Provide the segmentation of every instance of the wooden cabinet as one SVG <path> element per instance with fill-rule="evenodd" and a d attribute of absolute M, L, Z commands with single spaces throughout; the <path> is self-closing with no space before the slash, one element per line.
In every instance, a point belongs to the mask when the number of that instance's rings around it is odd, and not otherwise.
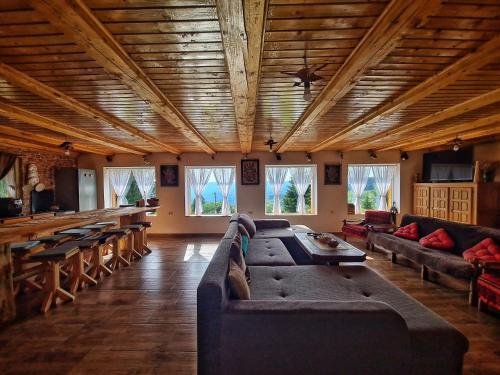
<path fill-rule="evenodd" d="M 416 183 L 413 187 L 413 214 L 432 217 L 440 219 L 469 224 L 474 224 L 493 227 L 500 227 L 500 183 Z"/>

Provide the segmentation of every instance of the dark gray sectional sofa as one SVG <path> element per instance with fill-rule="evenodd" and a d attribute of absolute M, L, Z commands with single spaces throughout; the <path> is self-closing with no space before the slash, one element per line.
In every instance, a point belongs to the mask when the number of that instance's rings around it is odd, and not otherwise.
<path fill-rule="evenodd" d="M 392 261 L 397 262 L 397 255 L 401 255 L 409 259 L 422 267 L 422 278 L 427 279 L 429 270 L 435 271 L 455 277 L 470 282 L 470 302 L 474 304 L 476 299 L 476 281 L 479 271 L 473 264 L 464 260 L 462 255 L 464 251 L 472 247 L 487 237 L 492 237 L 498 244 L 500 240 L 500 230 L 496 229 L 452 222 L 416 215 L 403 215 L 400 226 L 405 226 L 413 222 L 417 223 L 420 237 L 425 236 L 440 228 L 444 228 L 455 242 L 455 246 L 451 251 L 431 249 L 421 246 L 418 241 L 413 241 L 397 237 L 391 234 L 372 232 L 368 233 L 367 241 L 370 247 L 374 247 L 392 253 Z"/>
<path fill-rule="evenodd" d="M 302 265 L 293 257 L 284 253 L 286 246 L 281 246 L 276 238 L 262 238 L 271 233 L 291 239 L 287 232 L 308 229 L 294 228 L 284 223 L 274 223 L 281 227 L 271 228 L 272 222 L 256 225 L 261 235 L 250 240 L 250 248 L 246 259 L 250 270 L 251 299 L 247 301 L 230 299 L 227 277 L 231 241 L 237 231 L 237 216 L 233 218 L 199 285 L 197 297 L 198 331 L 198 374 L 203 375 L 239 375 L 368 374 L 372 375 L 383 374 L 448 375 L 461 373 L 463 357 L 468 348 L 468 340 L 451 325 L 366 266 L 332 266 Z"/>

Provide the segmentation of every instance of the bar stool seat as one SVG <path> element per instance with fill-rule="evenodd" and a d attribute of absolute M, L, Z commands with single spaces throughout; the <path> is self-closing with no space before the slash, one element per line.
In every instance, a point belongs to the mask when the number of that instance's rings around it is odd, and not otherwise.
<path fill-rule="evenodd" d="M 86 225 L 80 228 L 85 229 L 89 229 L 92 231 L 100 232 L 106 229 L 108 226 L 104 224 L 93 224 L 89 225 Z"/>
<path fill-rule="evenodd" d="M 37 240 L 32 240 L 34 241 L 29 241 L 18 243 L 14 243 L 10 245 L 11 252 L 24 255 L 36 249 L 41 249 L 45 246 L 44 245 L 41 241 Z"/>
<path fill-rule="evenodd" d="M 45 236 L 37 238 L 37 241 L 52 247 L 56 245 L 58 245 L 72 238 L 72 236 L 67 234 L 57 234 L 49 236 Z"/>
<path fill-rule="evenodd" d="M 57 232 L 57 234 L 64 234 L 69 235 L 73 237 L 82 237 L 91 233 L 93 231 L 90 229 L 77 228 L 74 228 L 70 229 Z"/>
<path fill-rule="evenodd" d="M 95 224 L 100 225 L 115 226 L 119 224 L 115 221 L 105 221 L 103 222 L 99 222 Z"/>
<path fill-rule="evenodd" d="M 134 225 L 141 225 L 147 228 L 150 228 L 152 225 L 152 223 L 147 221 L 140 221 L 132 223 Z"/>
<path fill-rule="evenodd" d="M 115 229 L 106 230 L 105 234 L 114 234 L 113 243 L 113 253 L 112 258 L 108 264 L 108 267 L 112 270 L 114 270 L 121 265 L 130 266 L 130 260 L 131 246 L 133 243 L 132 233 L 131 229 L 125 228 L 115 228 Z M 121 245 L 122 241 L 126 236 L 128 240 L 128 244 L 125 249 L 126 255 L 128 259 L 122 256 L 121 252 L 123 247 Z"/>
<path fill-rule="evenodd" d="M 57 303 L 57 298 L 67 302 L 75 300 L 75 295 L 63 289 L 60 285 L 60 262 L 68 260 L 73 257 L 77 256 L 80 252 L 79 247 L 73 244 L 63 244 L 56 247 L 44 250 L 29 257 L 33 261 L 38 261 L 43 263 L 45 274 L 45 284 L 44 288 L 45 294 L 41 309 L 43 313 L 47 312 L 50 309 L 51 305 Z"/>

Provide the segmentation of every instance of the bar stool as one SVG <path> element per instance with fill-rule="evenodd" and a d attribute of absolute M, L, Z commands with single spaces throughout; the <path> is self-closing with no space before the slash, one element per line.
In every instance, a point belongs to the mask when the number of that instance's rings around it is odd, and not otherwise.
<path fill-rule="evenodd" d="M 98 225 L 108 225 L 106 226 L 112 227 L 116 226 L 119 224 L 115 221 L 106 221 L 102 222 L 95 223 Z"/>
<path fill-rule="evenodd" d="M 95 224 L 87 225 L 80 228 L 85 229 L 89 229 L 94 232 L 102 232 L 112 226 L 111 224 L 103 223 L 97 223 Z"/>
<path fill-rule="evenodd" d="M 98 242 L 92 247 L 92 254 L 90 266 L 89 273 L 92 278 L 96 279 L 100 278 L 101 274 L 108 276 L 112 275 L 112 270 L 107 267 L 104 257 L 105 247 L 112 245 L 116 235 L 108 233 L 102 233 L 86 238 L 86 239 Z"/>
<path fill-rule="evenodd" d="M 45 294 L 41 309 L 43 313 L 47 312 L 53 304 L 56 304 L 58 298 L 66 302 L 74 301 L 75 295 L 63 289 L 60 284 L 60 267 L 62 262 L 70 260 L 72 257 L 76 257 L 80 252 L 78 246 L 71 244 L 63 244 L 53 248 L 47 249 L 31 256 L 30 255 L 30 260 L 36 262 L 41 262 L 44 268 L 45 278 L 44 292 Z"/>
<path fill-rule="evenodd" d="M 142 245 L 140 248 L 143 255 L 146 255 L 152 253 L 152 250 L 147 246 L 148 242 L 147 237 L 147 228 L 151 228 L 152 224 L 151 222 L 143 221 L 138 221 L 140 222 L 135 222 L 132 224 L 141 225 L 145 228 L 145 229 L 143 233 L 143 240 Z"/>
<path fill-rule="evenodd" d="M 134 256 L 138 259 L 141 259 L 143 251 L 142 249 L 144 241 L 144 235 L 145 229 L 143 225 L 137 224 L 132 224 L 130 225 L 126 225 L 121 228 L 126 229 L 130 229 L 132 232 L 133 242 L 133 246 L 131 250 L 131 254 L 130 261 Z"/>
<path fill-rule="evenodd" d="M 85 271 L 84 251 L 92 251 L 94 248 L 99 246 L 99 240 L 85 239 L 81 240 L 69 241 L 64 244 L 67 246 L 76 246 L 80 249 L 79 253 L 71 258 L 72 272 L 70 286 L 69 290 L 71 294 L 75 295 L 78 289 L 82 289 L 84 284 L 87 284 L 89 287 L 97 285 L 97 281 Z"/>
<path fill-rule="evenodd" d="M 16 294 L 25 288 L 39 290 L 43 289 L 37 280 L 30 280 L 33 278 L 43 276 L 43 265 L 37 265 L 30 267 L 26 267 L 27 264 L 31 263 L 29 259 L 29 255 L 39 252 L 45 249 L 45 245 L 37 240 L 35 241 L 28 241 L 20 243 L 13 243 L 10 247 L 13 260 L 13 272 L 14 294 Z"/>
<path fill-rule="evenodd" d="M 76 228 L 71 228 L 73 229 L 69 229 L 57 232 L 57 234 L 62 234 L 69 235 L 74 238 L 81 238 L 92 233 L 92 230 L 90 229 Z"/>
<path fill-rule="evenodd" d="M 113 254 L 108 266 L 112 270 L 114 270 L 121 265 L 130 266 L 131 252 L 133 248 L 133 243 L 132 230 L 124 228 L 120 228 L 118 229 L 112 229 L 105 232 L 105 234 L 111 234 L 115 235 L 112 245 L 113 245 Z M 128 240 L 125 246 L 122 245 L 124 239 Z M 123 249 L 125 253 L 125 257 L 121 256 Z"/>
<path fill-rule="evenodd" d="M 71 235 L 65 234 L 54 234 L 56 235 L 47 236 L 43 236 L 36 239 L 38 241 L 44 244 L 48 247 L 52 247 L 57 246 L 71 239 L 72 237 Z"/>

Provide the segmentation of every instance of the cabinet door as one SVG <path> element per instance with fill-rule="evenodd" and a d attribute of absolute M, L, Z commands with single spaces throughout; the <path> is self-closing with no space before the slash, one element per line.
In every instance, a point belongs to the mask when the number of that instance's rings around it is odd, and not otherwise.
<path fill-rule="evenodd" d="M 450 187 L 449 193 L 450 215 L 450 220 L 457 222 L 471 224 L 473 220 L 472 219 L 473 191 L 471 187 Z"/>
<path fill-rule="evenodd" d="M 430 190 L 431 199 L 430 210 L 430 216 L 436 218 L 446 220 L 448 219 L 448 197 L 449 187 L 431 187 Z"/>
<path fill-rule="evenodd" d="M 427 216 L 429 215 L 430 199 L 429 194 L 430 196 L 430 188 L 427 186 L 414 186 L 413 212 L 413 214 L 418 215 Z"/>

